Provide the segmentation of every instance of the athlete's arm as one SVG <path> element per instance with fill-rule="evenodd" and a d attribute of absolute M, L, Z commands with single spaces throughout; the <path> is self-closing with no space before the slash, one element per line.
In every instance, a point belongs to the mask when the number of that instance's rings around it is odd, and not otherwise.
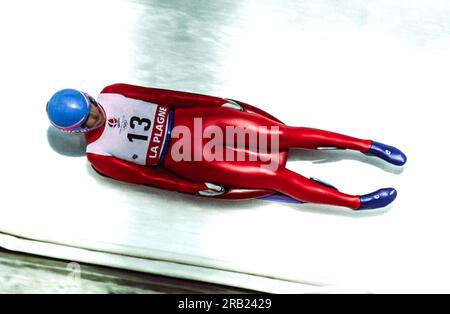
<path fill-rule="evenodd" d="M 114 93 L 121 94 L 127 97 L 155 103 L 166 106 L 171 109 L 181 108 L 204 107 L 220 107 L 222 106 L 232 108 L 243 111 L 259 114 L 276 121 L 282 123 L 281 121 L 264 111 L 260 109 L 243 102 L 229 99 L 186 92 L 176 91 L 138 86 L 120 83 L 108 86 L 103 89 L 101 93 Z"/>
<path fill-rule="evenodd" d="M 218 107 L 228 102 L 227 100 L 219 97 L 210 96 L 186 92 L 144 87 L 119 83 L 121 84 L 115 84 L 105 87 L 102 91 L 102 93 L 115 93 L 123 95 L 130 98 L 137 99 L 162 105 L 172 109 L 180 108 L 203 107 Z"/>
<path fill-rule="evenodd" d="M 198 192 L 211 189 L 206 184 L 193 182 L 180 178 L 161 167 L 146 167 L 114 157 L 88 153 L 87 157 L 96 171 L 108 177 L 118 180 L 130 183 L 155 186 L 160 188 L 192 194 L 202 194 Z"/>

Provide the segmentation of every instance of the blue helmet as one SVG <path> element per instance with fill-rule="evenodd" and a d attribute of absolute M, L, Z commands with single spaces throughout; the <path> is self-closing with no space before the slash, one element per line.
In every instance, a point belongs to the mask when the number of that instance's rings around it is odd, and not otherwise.
<path fill-rule="evenodd" d="M 84 132 L 89 130 L 82 126 L 87 120 L 89 116 L 91 108 L 91 103 L 95 101 L 88 94 L 72 89 L 63 89 L 53 95 L 47 104 L 47 114 L 52 125 L 61 130 L 69 132 Z"/>

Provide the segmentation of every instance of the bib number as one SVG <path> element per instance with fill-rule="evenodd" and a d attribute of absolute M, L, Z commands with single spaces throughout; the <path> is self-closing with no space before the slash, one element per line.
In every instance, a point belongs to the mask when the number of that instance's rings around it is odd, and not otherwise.
<path fill-rule="evenodd" d="M 135 130 L 137 126 L 145 131 L 151 130 L 150 129 L 151 125 L 151 121 L 149 119 L 145 118 L 140 118 L 136 116 L 132 116 L 130 120 L 130 128 L 134 130 Z M 148 135 L 142 135 L 131 133 L 127 133 L 127 137 L 130 142 L 133 142 L 133 140 L 137 140 L 148 141 Z"/>

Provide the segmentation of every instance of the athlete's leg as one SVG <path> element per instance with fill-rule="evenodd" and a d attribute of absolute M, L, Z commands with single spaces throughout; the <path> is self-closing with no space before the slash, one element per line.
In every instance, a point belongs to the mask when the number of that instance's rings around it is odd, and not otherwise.
<path fill-rule="evenodd" d="M 193 128 L 193 122 L 194 118 L 201 118 L 203 130 L 209 126 L 218 126 L 225 134 L 228 127 L 237 128 L 245 128 L 245 133 L 248 134 L 257 134 L 258 140 L 257 145 L 262 145 L 259 140 L 261 136 L 265 136 L 267 147 L 269 150 L 274 145 L 278 145 L 279 150 L 291 148 L 304 148 L 308 149 L 331 148 L 349 149 L 376 156 L 389 162 L 396 165 L 403 165 L 406 161 L 406 156 L 397 148 L 374 141 L 366 139 L 361 139 L 337 133 L 313 128 L 287 126 L 279 122 L 257 114 L 244 112 L 228 108 L 214 108 L 206 110 L 203 108 L 194 108 L 190 109 L 176 110 L 175 120 L 181 124 L 188 125 Z M 253 146 L 247 135 L 245 142 L 238 144 L 245 147 Z"/>
<path fill-rule="evenodd" d="M 316 149 L 349 149 L 358 151 L 366 154 L 375 156 L 395 165 L 401 165 L 405 164 L 407 159 L 405 154 L 395 147 L 371 140 L 357 138 L 333 132 L 318 129 L 302 127 L 294 127 L 278 124 L 279 131 L 268 130 L 270 139 L 276 132 L 279 137 L 279 149 L 297 148 Z"/>
<path fill-rule="evenodd" d="M 286 168 L 282 167 L 277 170 L 277 174 L 273 179 L 272 185 L 275 190 L 293 198 L 303 202 L 342 206 L 354 209 L 359 209 L 361 204 L 359 196 L 346 194 L 339 191 L 333 188 L 317 182 L 311 179 L 309 179 Z"/>
<path fill-rule="evenodd" d="M 363 195 L 350 195 L 339 191 L 333 187 L 302 176 L 284 167 L 279 167 L 273 184 L 276 190 L 295 199 L 305 202 L 332 205 L 348 207 L 354 209 L 373 209 L 388 206 L 396 197 L 396 190 L 392 188 L 387 188 Z"/>
<path fill-rule="evenodd" d="M 324 148 L 332 148 L 356 150 L 366 154 L 375 156 L 395 165 L 402 165 L 406 163 L 406 155 L 397 148 L 378 142 L 370 140 L 357 138 L 337 133 L 312 128 L 283 126 L 280 126 L 281 131 L 280 138 L 280 148 L 294 147 L 301 148 L 317 149 Z"/>
<path fill-rule="evenodd" d="M 369 209 L 373 208 L 384 207 L 395 199 L 396 193 L 394 189 L 388 189 L 380 190 L 374 193 L 361 196 L 345 194 L 333 188 L 304 177 L 281 166 L 276 169 L 270 169 L 264 166 L 263 162 L 237 161 L 174 161 L 168 153 L 164 165 L 176 174 L 187 179 L 197 182 L 207 182 L 231 188 L 260 189 L 260 188 L 271 189 L 300 201 L 314 203 L 340 206 L 347 207 L 354 209 Z"/>
<path fill-rule="evenodd" d="M 291 127 L 257 114 L 238 111 L 228 108 L 214 108 L 207 110 L 203 109 L 193 108 L 180 110 L 177 116 L 184 116 L 183 124 L 186 124 L 186 120 L 192 121 L 194 117 L 202 118 L 202 124 L 203 128 L 210 126 L 217 126 L 225 132 L 227 127 L 243 127 L 248 131 L 258 135 L 267 135 L 268 148 L 273 142 L 271 136 L 279 136 L 279 149 L 296 148 L 316 149 L 320 147 L 332 147 L 350 149 L 366 152 L 371 148 L 372 140 L 364 140 L 332 132 L 317 129 L 302 127 Z M 245 147 L 250 144 L 247 138 Z"/>
<path fill-rule="evenodd" d="M 357 150 L 364 153 L 368 151 L 372 145 L 372 141 L 353 137 L 333 132 L 318 129 L 302 127 L 294 127 L 281 125 L 280 141 L 280 148 L 304 148 L 308 149 L 329 148 L 336 148 Z"/>

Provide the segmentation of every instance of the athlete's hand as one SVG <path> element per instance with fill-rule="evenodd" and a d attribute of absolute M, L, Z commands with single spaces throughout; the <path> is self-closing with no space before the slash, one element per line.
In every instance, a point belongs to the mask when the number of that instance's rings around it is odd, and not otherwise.
<path fill-rule="evenodd" d="M 243 107 L 235 101 L 231 99 L 226 99 L 225 97 L 225 99 L 227 102 L 222 105 L 222 107 L 235 109 L 239 111 L 245 111 Z"/>
<path fill-rule="evenodd" d="M 225 188 L 222 186 L 216 185 L 211 183 L 205 182 L 205 184 L 208 189 L 198 191 L 198 195 L 204 196 L 208 196 L 210 197 L 215 196 L 219 196 L 225 193 Z"/>

